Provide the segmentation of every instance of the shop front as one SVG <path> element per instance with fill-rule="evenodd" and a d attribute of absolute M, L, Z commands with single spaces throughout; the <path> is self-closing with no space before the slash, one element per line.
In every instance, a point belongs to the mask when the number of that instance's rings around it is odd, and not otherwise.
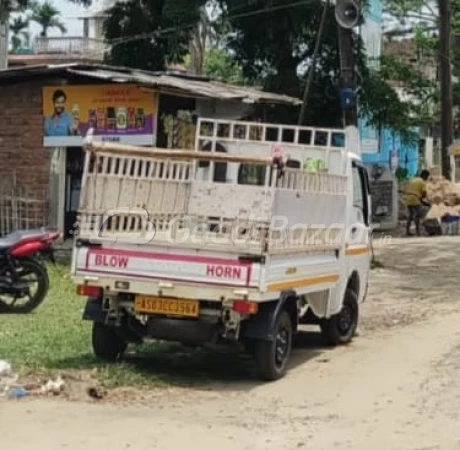
<path fill-rule="evenodd" d="M 72 237 L 75 230 L 84 162 L 84 138 L 91 127 L 96 140 L 139 146 L 150 146 L 193 149 L 195 145 L 194 133 L 197 116 L 236 119 L 246 117 L 256 104 L 269 108 L 277 104 L 298 107 L 301 100 L 248 88 L 226 85 L 207 78 L 191 77 L 185 74 L 151 73 L 116 67 L 71 63 L 56 65 L 38 65 L 0 71 L 0 187 L 0 234 L 23 228 L 32 228 L 49 225 L 59 227 L 67 237 Z"/>
<path fill-rule="evenodd" d="M 83 140 L 91 128 L 94 139 L 124 144 L 142 146 L 154 146 L 156 142 L 157 114 L 157 93 L 142 91 L 137 85 L 96 84 L 90 85 L 44 86 L 42 91 L 43 105 L 43 146 L 52 151 L 60 151 L 65 161 L 60 164 L 61 170 L 58 176 L 66 178 L 60 183 L 65 189 L 58 194 L 65 198 L 57 203 L 64 204 L 64 209 L 58 212 L 58 222 L 66 237 L 71 237 L 76 225 L 84 160 Z"/>

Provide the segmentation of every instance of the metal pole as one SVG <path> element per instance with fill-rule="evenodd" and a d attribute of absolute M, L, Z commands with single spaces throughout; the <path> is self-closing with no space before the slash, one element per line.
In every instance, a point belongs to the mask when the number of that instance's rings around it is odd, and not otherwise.
<path fill-rule="evenodd" d="M 451 62 L 451 0 L 439 0 L 439 10 L 440 18 L 439 25 L 440 45 L 439 60 L 441 93 L 441 159 L 442 173 L 445 178 L 450 179 L 451 171 L 449 153 L 448 155 L 449 147 L 453 141 L 453 116 L 452 85 Z"/>
<path fill-rule="evenodd" d="M 353 30 L 344 28 L 339 25 L 338 30 L 341 79 L 341 85 L 342 89 L 350 89 L 356 92 L 355 64 L 353 34 Z M 355 100 L 353 107 L 344 109 L 343 115 L 344 125 L 346 127 L 353 126 L 357 127 L 358 121 L 357 105 Z"/>

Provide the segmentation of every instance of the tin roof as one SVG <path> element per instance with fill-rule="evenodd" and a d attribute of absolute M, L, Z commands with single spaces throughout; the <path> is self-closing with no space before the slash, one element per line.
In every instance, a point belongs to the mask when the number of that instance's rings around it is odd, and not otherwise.
<path fill-rule="evenodd" d="M 76 63 L 32 65 L 4 70 L 0 70 L 0 85 L 3 81 L 10 80 L 28 79 L 40 76 L 52 75 L 59 76 L 72 75 L 103 80 L 115 83 L 124 83 L 137 84 L 147 88 L 154 88 L 161 92 L 179 95 L 189 95 L 199 98 L 207 98 L 240 101 L 247 103 L 262 103 L 281 104 L 297 106 L 303 103 L 300 99 L 282 95 L 261 91 L 254 88 L 232 85 L 216 81 L 207 77 L 193 76 L 176 72 L 151 72 L 115 66 Z"/>

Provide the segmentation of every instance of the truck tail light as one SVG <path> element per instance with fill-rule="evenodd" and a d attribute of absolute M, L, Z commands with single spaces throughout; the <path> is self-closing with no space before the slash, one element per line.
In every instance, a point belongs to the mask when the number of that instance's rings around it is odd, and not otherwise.
<path fill-rule="evenodd" d="M 97 298 L 99 298 L 102 290 L 100 287 L 96 286 L 82 285 L 78 285 L 77 288 L 77 294 L 81 296 Z"/>
<path fill-rule="evenodd" d="M 258 310 L 258 303 L 248 301 L 244 300 L 235 300 L 233 303 L 233 310 L 238 313 L 241 314 L 248 315 L 252 315 L 257 314 Z"/>

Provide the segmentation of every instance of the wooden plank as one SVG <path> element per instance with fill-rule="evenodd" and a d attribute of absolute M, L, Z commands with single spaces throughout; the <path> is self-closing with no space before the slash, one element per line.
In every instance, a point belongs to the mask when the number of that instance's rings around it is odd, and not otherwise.
<path fill-rule="evenodd" d="M 145 158 L 146 157 L 155 158 L 195 160 L 205 161 L 228 162 L 268 166 L 272 165 L 272 157 L 252 157 L 240 155 L 233 155 L 221 153 L 207 152 L 191 150 L 165 149 L 147 148 L 127 145 L 99 142 L 94 142 L 87 145 L 86 150 L 98 154 L 102 154 L 109 157 L 117 155 Z"/>

